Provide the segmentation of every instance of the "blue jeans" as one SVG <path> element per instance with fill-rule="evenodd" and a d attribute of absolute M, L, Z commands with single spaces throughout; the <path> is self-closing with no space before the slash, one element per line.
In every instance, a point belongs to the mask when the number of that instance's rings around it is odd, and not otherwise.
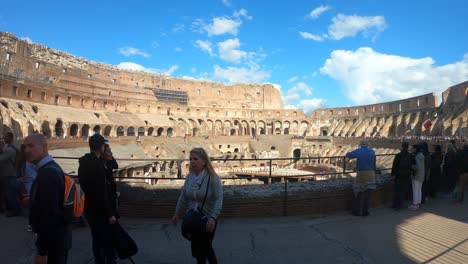
<path fill-rule="evenodd" d="M 368 214 L 369 212 L 369 207 L 372 191 L 371 189 L 368 189 L 363 192 L 359 192 L 355 193 L 355 196 L 352 209 L 353 213 L 360 214 Z M 363 202 L 361 201 L 364 200 Z"/>
<path fill-rule="evenodd" d="M 94 258 L 96 264 L 112 264 L 116 263 L 116 254 L 112 242 L 112 234 L 110 225 L 107 218 L 102 216 L 96 217 L 87 215 L 86 218 L 90 227 L 91 231 L 92 239 L 92 246 Z"/>

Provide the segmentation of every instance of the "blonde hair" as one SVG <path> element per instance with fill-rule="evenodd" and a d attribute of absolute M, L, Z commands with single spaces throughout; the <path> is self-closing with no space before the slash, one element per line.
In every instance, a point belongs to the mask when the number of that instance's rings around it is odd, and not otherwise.
<path fill-rule="evenodd" d="M 215 172 L 207 153 L 203 148 L 193 148 L 190 152 L 191 155 L 192 153 L 197 155 L 206 163 L 205 167 L 207 171 L 208 174 L 213 176 L 217 175 L 216 172 Z M 191 168 L 190 171 L 191 173 Z"/>

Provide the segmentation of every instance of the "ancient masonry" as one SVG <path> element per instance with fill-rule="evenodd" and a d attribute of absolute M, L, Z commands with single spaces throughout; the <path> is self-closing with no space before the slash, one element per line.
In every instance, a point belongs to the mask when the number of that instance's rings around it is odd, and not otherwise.
<path fill-rule="evenodd" d="M 109 65 L 89 61 L 45 46 L 24 41 L 9 33 L 0 33 L 0 100 L 1 129 L 13 129 L 18 137 L 23 137 L 35 131 L 43 133 L 49 137 L 85 137 L 95 132 L 108 136 L 154 136 L 159 137 L 186 136 L 251 135 L 288 134 L 300 136 L 392 136 L 415 135 L 468 135 L 467 126 L 468 119 L 467 100 L 468 81 L 449 88 L 443 93 L 443 104 L 437 108 L 435 94 L 429 94 L 398 101 L 372 105 L 316 110 L 310 115 L 305 115 L 302 109 L 284 109 L 279 91 L 270 84 L 258 85 L 237 84 L 230 86 L 219 83 L 172 78 L 168 76 L 121 70 Z M 424 128 L 429 120 L 432 126 Z"/>

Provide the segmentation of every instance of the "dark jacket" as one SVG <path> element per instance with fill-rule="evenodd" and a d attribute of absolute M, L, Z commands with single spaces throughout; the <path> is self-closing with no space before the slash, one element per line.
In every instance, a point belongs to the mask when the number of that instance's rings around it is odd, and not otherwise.
<path fill-rule="evenodd" d="M 415 163 L 413 155 L 406 150 L 400 152 L 400 153 L 396 154 L 396 155 L 393 162 L 391 174 L 395 176 L 396 179 L 404 179 L 408 178 L 409 179 L 412 175 L 412 164 L 414 164 Z"/>
<path fill-rule="evenodd" d="M 118 165 L 115 159 L 113 159 L 108 161 L 104 161 L 105 165 L 106 173 L 106 184 L 107 188 L 112 211 L 114 216 L 118 217 L 119 219 L 119 215 L 117 211 L 117 192 L 115 180 L 113 176 L 113 170 L 118 169 Z"/>
<path fill-rule="evenodd" d="M 94 217 L 106 217 L 108 218 L 114 215 L 114 214 L 109 193 L 110 191 L 106 182 L 106 170 L 103 161 L 97 157 L 94 153 L 88 153 L 79 159 L 78 177 L 79 177 L 80 184 L 85 194 L 85 214 Z"/>
<path fill-rule="evenodd" d="M 460 173 L 464 174 L 467 173 L 468 173 L 468 147 L 466 146 L 465 146 L 460 156 Z"/>
<path fill-rule="evenodd" d="M 65 221 L 63 204 L 64 194 L 64 173 L 58 164 L 54 161 L 50 161 L 38 169 L 36 179 L 33 184 L 31 191 L 30 222 L 33 232 L 38 234 L 38 239 L 36 243 L 39 250 L 54 247 L 62 246 L 67 250 L 71 248 L 71 226 Z"/>

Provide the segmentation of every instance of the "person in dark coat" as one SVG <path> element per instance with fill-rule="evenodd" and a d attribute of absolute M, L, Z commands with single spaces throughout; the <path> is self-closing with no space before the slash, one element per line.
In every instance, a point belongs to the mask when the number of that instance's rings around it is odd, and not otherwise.
<path fill-rule="evenodd" d="M 92 246 L 95 263 L 116 263 L 116 256 L 115 251 L 112 245 L 112 231 L 111 225 L 116 223 L 116 213 L 113 206 L 113 199 L 110 186 L 108 183 L 107 176 L 108 171 L 105 166 L 103 160 L 105 149 L 106 141 L 100 134 L 94 134 L 89 140 L 90 153 L 86 154 L 79 159 L 78 177 L 82 188 L 86 196 L 84 212 L 91 230 L 92 240 Z"/>
<path fill-rule="evenodd" d="M 45 137 L 40 134 L 34 134 L 25 138 L 24 143 L 26 160 L 34 164 L 37 171 L 37 176 L 32 186 L 30 202 L 30 223 L 33 231 L 36 235 L 36 242 L 37 252 L 36 263 L 62 264 L 67 262 L 68 251 L 71 247 L 72 236 L 71 225 L 65 219 L 65 212 L 63 207 L 65 186 L 63 170 L 59 166 L 48 153 L 48 150 Z"/>
<path fill-rule="evenodd" d="M 117 199 L 118 201 L 117 190 L 115 180 L 113 175 L 113 171 L 118 168 L 118 164 L 113 156 L 113 154 L 110 145 L 106 144 L 105 143 L 104 153 L 102 159 L 103 160 L 106 173 L 106 184 L 109 196 L 109 198 L 111 205 L 111 209 L 114 213 L 114 214 L 117 219 L 120 218 L 120 217 L 117 210 L 118 204 Z"/>
<path fill-rule="evenodd" d="M 442 171 L 441 166 L 443 158 L 442 149 L 440 145 L 436 145 L 434 148 L 434 152 L 431 155 L 430 177 L 429 182 L 429 193 L 430 197 L 434 198 L 437 196 L 437 192 L 441 190 L 440 186 L 441 178 L 441 173 Z"/>
<path fill-rule="evenodd" d="M 457 202 L 462 204 L 464 200 L 464 196 L 465 186 L 468 185 L 468 144 L 465 144 L 462 151 L 460 159 L 460 172 L 459 187 L 457 197 Z"/>
<path fill-rule="evenodd" d="M 396 210 L 400 210 L 403 206 L 403 203 L 407 193 L 410 185 L 411 185 L 412 165 L 414 163 L 414 159 L 412 155 L 408 150 L 409 146 L 408 142 L 402 142 L 401 149 L 400 153 L 396 154 L 393 162 L 391 174 L 395 180 L 394 199 L 392 207 Z"/>

